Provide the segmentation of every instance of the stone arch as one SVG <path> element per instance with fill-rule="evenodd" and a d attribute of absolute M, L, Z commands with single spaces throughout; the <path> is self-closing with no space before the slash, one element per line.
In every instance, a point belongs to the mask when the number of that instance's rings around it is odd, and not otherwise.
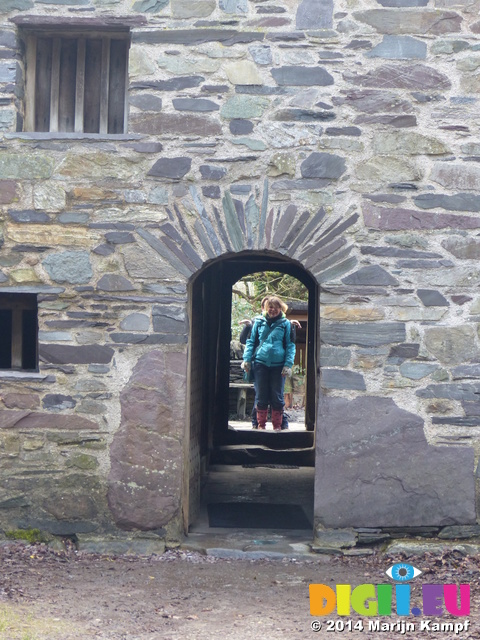
<path fill-rule="evenodd" d="M 129 382 L 122 407 L 122 421 L 111 447 L 112 468 L 108 498 L 111 512 L 117 525 L 127 529 L 159 530 L 164 527 L 181 532 L 186 526 L 191 452 L 184 428 L 190 419 L 187 351 L 182 345 L 189 345 L 192 306 L 188 294 L 190 283 L 209 265 L 248 255 L 272 256 L 298 266 L 318 285 L 341 281 L 343 286 L 398 286 L 398 282 L 379 265 L 356 268 L 357 259 L 345 233 L 359 219 L 357 214 L 335 217 L 322 208 L 317 211 L 304 210 L 293 203 L 278 205 L 269 202 L 268 186 L 266 182 L 245 200 L 235 199 L 225 190 L 220 207 L 214 202 L 201 200 L 194 185 L 190 187 L 189 194 L 173 206 L 165 208 L 167 218 L 158 224 L 136 229 L 138 233 L 161 260 L 165 278 L 170 278 L 177 293 L 174 303 L 165 295 L 165 306 L 176 308 L 157 311 L 164 334 L 155 337 L 164 349 L 154 349 L 140 358 Z M 338 386 L 335 368 L 326 389 L 358 389 L 347 397 L 332 393 L 321 394 L 318 386 L 318 415 L 322 417 L 322 437 L 316 443 L 317 458 L 322 458 L 322 472 L 316 473 L 315 510 L 316 523 L 321 527 L 358 527 L 374 521 L 374 526 L 412 526 L 412 508 L 416 514 L 416 525 L 468 524 L 475 520 L 473 465 L 473 452 L 467 448 L 445 449 L 427 444 L 422 419 L 398 407 L 392 399 L 366 392 L 366 387 Z M 398 344 L 407 341 L 405 324 L 400 322 L 324 323 L 321 337 L 330 345 Z M 407 424 L 416 451 L 424 451 L 427 462 L 406 464 L 412 452 L 405 445 L 403 423 Z M 147 424 L 133 424 L 128 409 L 128 394 L 150 411 L 135 411 Z M 394 444 L 398 453 L 386 472 L 384 459 Z M 341 474 L 343 464 L 357 463 L 351 477 Z M 388 472 L 388 491 L 376 492 L 374 487 L 383 485 Z M 422 491 L 429 478 L 435 478 L 430 492 Z M 348 385 L 357 380 L 355 372 L 348 371 Z M 441 468 L 444 474 L 433 474 L 432 468 Z M 354 430 L 351 425 L 354 419 L 360 424 Z M 359 508 L 358 514 L 351 506 L 354 502 Z M 344 481 L 336 484 L 339 472 Z M 182 294 L 185 306 L 178 304 Z"/>
<path fill-rule="evenodd" d="M 315 285 L 353 269 L 357 259 L 350 255 L 352 247 L 342 233 L 359 219 L 356 213 L 346 218 L 330 216 L 324 208 L 314 211 L 291 204 L 283 206 L 269 203 L 268 180 L 263 186 L 245 200 L 234 199 L 229 191 L 225 191 L 219 208 L 215 202 L 202 200 L 194 186 L 190 187 L 188 195 L 171 207 L 164 207 L 167 218 L 157 225 L 138 227 L 137 232 L 146 243 L 153 257 L 160 259 L 162 277 L 171 280 L 181 292 L 184 286 L 186 315 L 176 306 L 177 316 L 168 310 L 157 307 L 159 322 L 166 332 L 157 339 L 168 351 L 154 349 L 140 358 L 121 398 L 122 410 L 121 424 L 111 446 L 112 468 L 109 480 L 109 506 L 117 526 L 127 529 L 157 530 L 174 522 L 179 529 L 183 513 L 185 526 L 185 494 L 188 490 L 191 456 L 185 436 L 180 433 L 179 424 L 189 424 L 189 371 L 186 353 L 179 353 L 179 345 L 189 343 L 190 329 L 186 320 L 192 313 L 192 303 L 188 295 L 189 284 L 209 265 L 231 258 L 253 255 L 275 258 L 304 271 Z M 140 403 L 134 414 L 148 417 L 148 424 L 134 424 L 128 407 L 132 400 Z M 172 412 L 168 405 L 169 393 L 175 398 L 176 411 Z M 183 470 L 179 471 L 179 453 L 183 440 Z M 174 375 L 171 380 L 165 372 L 173 367 Z M 158 372 L 156 376 L 151 375 L 152 366 Z"/>
<path fill-rule="evenodd" d="M 350 255 L 353 245 L 343 236 L 344 232 L 356 222 L 359 216 L 356 212 L 347 218 L 330 216 L 324 207 L 313 213 L 292 203 L 284 207 L 269 204 L 269 187 L 266 179 L 260 197 L 251 194 L 246 201 L 233 198 L 227 189 L 224 193 L 221 210 L 214 204 L 206 204 L 200 197 L 195 187 L 191 186 L 182 206 L 164 207 L 169 218 L 154 229 L 139 229 L 138 233 L 172 268 L 188 280 L 210 261 L 243 251 L 267 251 L 276 252 L 298 263 L 320 283 L 353 269 L 358 261 Z"/>

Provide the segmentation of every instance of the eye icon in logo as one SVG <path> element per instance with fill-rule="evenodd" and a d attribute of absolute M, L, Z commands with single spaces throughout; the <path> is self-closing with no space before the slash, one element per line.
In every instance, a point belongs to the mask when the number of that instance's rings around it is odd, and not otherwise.
<path fill-rule="evenodd" d="M 398 563 L 391 566 L 386 572 L 389 577 L 398 582 L 408 582 L 420 575 L 423 572 L 410 564 L 402 563 Z"/>

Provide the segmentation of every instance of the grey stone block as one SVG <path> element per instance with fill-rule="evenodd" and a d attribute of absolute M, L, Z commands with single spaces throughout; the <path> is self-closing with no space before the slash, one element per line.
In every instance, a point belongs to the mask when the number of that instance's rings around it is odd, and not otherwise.
<path fill-rule="evenodd" d="M 177 91 L 185 89 L 192 88 L 199 86 L 205 79 L 203 76 L 182 76 L 180 77 L 176 77 L 166 80 L 139 82 L 135 82 L 130 85 L 131 89 L 135 89 L 158 90 L 159 92 L 172 91 Z"/>
<path fill-rule="evenodd" d="M 211 100 L 199 98 L 178 98 L 171 101 L 175 109 L 181 111 L 208 112 L 217 111 L 221 107 L 216 103 Z"/>
<path fill-rule="evenodd" d="M 313 152 L 303 161 L 300 168 L 302 177 L 305 178 L 318 178 L 337 179 L 345 172 L 346 168 L 345 158 L 337 155 L 325 153 Z"/>
<path fill-rule="evenodd" d="M 227 29 L 201 28 L 203 29 L 168 29 L 162 30 L 158 29 L 146 31 L 139 30 L 133 33 L 132 42 L 152 44 L 173 44 L 196 45 L 211 42 L 220 42 L 227 46 L 231 46 L 240 43 L 246 43 L 264 40 L 265 36 L 264 32 L 252 32 Z"/>
<path fill-rule="evenodd" d="M 427 46 L 425 42 L 408 36 L 385 35 L 381 43 L 365 54 L 368 57 L 374 58 L 374 57 L 403 60 L 408 59 L 426 59 L 427 55 Z"/>
<path fill-rule="evenodd" d="M 169 0 L 137 0 L 132 8 L 134 12 L 135 11 L 142 13 L 157 13 L 167 6 L 169 4 Z"/>
<path fill-rule="evenodd" d="M 467 427 L 476 427 L 480 426 L 480 416 L 456 416 L 440 417 L 432 416 L 432 424 L 450 425 L 454 426 Z"/>
<path fill-rule="evenodd" d="M 152 315 L 154 331 L 165 334 L 167 333 L 184 334 L 187 329 L 185 314 L 183 308 L 169 305 L 165 305 L 161 307 L 157 306 L 153 307 Z"/>
<path fill-rule="evenodd" d="M 424 251 L 418 251 L 411 249 L 406 249 L 394 247 L 374 246 L 362 246 L 361 251 L 362 255 L 373 255 L 383 257 L 408 258 L 416 258 L 420 259 L 427 258 L 442 258 L 441 254 Z"/>
<path fill-rule="evenodd" d="M 84 224 L 88 223 L 89 219 L 89 214 L 86 212 L 66 212 L 60 214 L 57 219 L 59 223 L 66 224 Z"/>
<path fill-rule="evenodd" d="M 327 127 L 325 131 L 325 135 L 336 136 L 348 136 L 359 137 L 362 135 L 362 131 L 359 127 L 351 126 L 349 127 Z"/>
<path fill-rule="evenodd" d="M 358 539 L 358 535 L 354 529 L 335 529 L 323 530 L 317 527 L 315 531 L 314 543 L 314 547 L 318 546 L 324 548 L 338 549 L 355 547 Z"/>
<path fill-rule="evenodd" d="M 426 349 L 442 363 L 452 365 L 459 365 L 466 362 L 470 362 L 479 357 L 480 353 L 476 345 L 475 332 L 473 327 L 469 325 L 462 325 L 453 327 L 430 327 L 425 330 L 425 343 Z"/>
<path fill-rule="evenodd" d="M 326 121 L 335 119 L 335 113 L 324 111 L 317 111 L 305 109 L 299 109 L 290 108 L 286 109 L 282 109 L 275 112 L 272 120 L 288 122 L 290 121 L 307 122 Z"/>
<path fill-rule="evenodd" d="M 248 4 L 247 0 L 219 0 L 219 5 L 220 9 L 229 14 L 241 13 L 245 14 L 248 10 Z"/>
<path fill-rule="evenodd" d="M 235 135 L 242 135 L 251 133 L 254 125 L 251 121 L 243 119 L 234 119 L 230 121 L 229 126 L 231 133 Z"/>
<path fill-rule="evenodd" d="M 401 364 L 399 370 L 402 376 L 412 379 L 417 380 L 427 376 L 434 372 L 438 367 L 438 365 L 430 363 L 414 362 L 406 362 Z"/>
<path fill-rule="evenodd" d="M 162 107 L 162 100 L 160 97 L 147 94 L 139 94 L 130 96 L 129 100 L 130 104 L 144 111 L 155 111 L 153 112 L 161 111 Z"/>
<path fill-rule="evenodd" d="M 404 323 L 396 322 L 369 322 L 365 323 L 323 323 L 320 334 L 322 343 L 332 345 L 342 346 L 357 345 L 369 347 L 398 342 L 404 342 L 406 337 L 405 327 Z"/>
<path fill-rule="evenodd" d="M 30 210 L 19 211 L 9 210 L 8 213 L 14 222 L 21 223 L 28 223 L 32 224 L 37 223 L 42 224 L 50 222 L 50 218 L 46 213 L 42 211 Z"/>
<path fill-rule="evenodd" d="M 42 404 L 43 408 L 48 410 L 55 411 L 61 411 L 65 409 L 70 409 L 75 407 L 77 403 L 72 396 L 68 396 L 60 394 L 48 394 L 42 399 Z"/>
<path fill-rule="evenodd" d="M 78 520 L 73 521 L 36 519 L 26 519 L 19 521 L 18 526 L 21 529 L 37 529 L 58 536 L 71 536 L 80 533 L 91 533 L 98 529 L 98 523 Z"/>
<path fill-rule="evenodd" d="M 92 250 L 92 252 L 99 255 L 106 256 L 113 254 L 115 252 L 115 248 L 114 247 L 107 244 L 101 244 L 103 245 L 99 245 Z"/>
<path fill-rule="evenodd" d="M 350 527 L 401 527 L 467 524 L 476 524 L 473 449 L 465 447 L 448 448 L 430 446 L 426 441 L 421 418 L 398 407 L 391 399 L 369 396 L 350 401 L 340 398 L 324 398 L 319 407 L 316 460 L 317 468 L 315 483 L 315 516 L 323 526 L 335 528 Z"/>
<path fill-rule="evenodd" d="M 221 197 L 221 192 L 220 187 L 216 185 L 211 185 L 213 186 L 208 186 L 202 187 L 202 192 L 203 196 L 212 199 L 220 199 Z"/>
<path fill-rule="evenodd" d="M 465 259 L 476 260 L 480 258 L 480 241 L 472 237 L 466 237 L 452 236 L 442 241 L 442 246 L 454 256 L 460 259 Z"/>
<path fill-rule="evenodd" d="M 173 179 L 180 179 L 190 171 L 192 159 L 191 158 L 185 157 L 176 157 L 174 158 L 161 158 L 155 163 L 148 173 L 148 175 L 156 177 L 163 177 Z"/>
<path fill-rule="evenodd" d="M 83 284 L 89 282 L 93 276 L 93 272 L 88 253 L 85 251 L 65 251 L 61 253 L 54 253 L 47 256 L 42 262 L 42 264 L 51 278 L 56 282 L 67 282 L 73 284 Z"/>
<path fill-rule="evenodd" d="M 97 289 L 110 292 L 119 291 L 131 291 L 135 289 L 131 282 L 124 277 L 120 275 L 114 274 L 106 274 L 100 278 L 97 284 Z"/>
<path fill-rule="evenodd" d="M 453 211 L 459 211 L 480 212 L 480 196 L 470 193 L 458 193 L 451 196 L 443 194 L 421 194 L 413 199 L 415 205 L 422 209 L 441 208 Z"/>
<path fill-rule="evenodd" d="M 40 344 L 39 351 L 40 359 L 50 363 L 61 364 L 79 364 L 102 363 L 106 364 L 110 362 L 114 353 L 113 348 L 96 344 L 88 345 L 75 346 L 52 344 Z"/>
<path fill-rule="evenodd" d="M 429 0 L 377 0 L 381 6 L 391 8 L 421 7 L 426 7 Z"/>
<path fill-rule="evenodd" d="M 304 66 L 285 66 L 272 69 L 271 73 L 278 85 L 285 86 L 328 86 L 334 83 L 333 77 L 322 67 L 305 67 Z"/>
<path fill-rule="evenodd" d="M 364 377 L 360 374 L 349 370 L 331 369 L 323 368 L 321 372 L 321 386 L 326 389 L 336 389 L 359 390 L 364 391 L 366 388 Z"/>
<path fill-rule="evenodd" d="M 181 511 L 181 493 L 182 467 L 178 462 L 182 455 L 181 434 L 185 420 L 186 364 L 186 354 L 150 351 L 137 362 L 130 380 L 121 392 L 121 423 L 114 436 L 110 451 L 111 465 L 109 478 L 108 501 L 110 509 L 116 523 L 125 530 L 145 530 L 161 528 Z M 136 443 L 134 447 L 130 446 L 132 442 Z"/>
<path fill-rule="evenodd" d="M 447 399 L 464 401 L 476 403 L 480 397 L 480 383 L 471 384 L 463 383 L 465 384 L 458 383 L 454 384 L 450 383 L 440 384 L 429 385 L 422 389 L 416 391 L 416 396 L 423 398 L 445 398 Z"/>
<path fill-rule="evenodd" d="M 150 320 L 148 316 L 144 314 L 140 313 L 132 313 L 127 316 L 121 321 L 120 326 L 121 329 L 127 331 L 148 331 L 150 324 Z"/>
<path fill-rule="evenodd" d="M 200 172 L 203 179 L 208 180 L 220 180 L 227 174 L 227 169 L 210 165 L 200 165 Z"/>
<path fill-rule="evenodd" d="M 257 44 L 251 45 L 248 49 L 252 57 L 256 64 L 260 65 L 265 66 L 272 64 L 273 60 L 272 54 L 270 46 L 264 45 Z"/>
<path fill-rule="evenodd" d="M 446 526 L 439 532 L 438 537 L 444 539 L 467 539 L 476 537 L 480 537 L 480 525 L 476 525 L 464 526 L 458 525 L 456 526 Z"/>
<path fill-rule="evenodd" d="M 480 364 L 473 364 L 471 365 L 462 365 L 455 367 L 452 371 L 452 375 L 453 379 L 470 378 L 480 378 Z"/>
<path fill-rule="evenodd" d="M 234 195 L 245 195 L 251 192 L 252 187 L 250 186 L 252 185 L 232 185 L 230 188 L 230 192 Z"/>
<path fill-rule="evenodd" d="M 332 27 L 333 23 L 333 14 L 334 4 L 333 0 L 302 0 L 298 7 L 296 15 L 296 29 L 327 29 Z"/>
<path fill-rule="evenodd" d="M 135 238 L 133 234 L 129 232 L 110 232 L 105 234 L 105 238 L 109 244 L 127 244 L 135 242 Z"/>
<path fill-rule="evenodd" d="M 423 289 L 418 289 L 417 294 L 420 299 L 425 306 L 449 306 L 448 300 L 439 292 L 435 290 Z"/>
<path fill-rule="evenodd" d="M 351 351 L 348 349 L 332 347 L 321 346 L 320 351 L 320 367 L 348 366 L 351 356 Z"/>
<path fill-rule="evenodd" d="M 387 286 L 388 285 L 398 286 L 398 281 L 384 269 L 378 265 L 373 265 L 369 266 L 363 267 L 357 271 L 341 280 L 346 284 L 353 285 Z"/>

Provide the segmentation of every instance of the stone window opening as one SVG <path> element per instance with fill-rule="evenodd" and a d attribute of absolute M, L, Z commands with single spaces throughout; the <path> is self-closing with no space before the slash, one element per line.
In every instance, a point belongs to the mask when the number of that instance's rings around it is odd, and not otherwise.
<path fill-rule="evenodd" d="M 25 48 L 25 72 L 24 131 L 31 132 L 110 134 L 125 134 L 127 129 L 128 54 L 130 42 L 129 28 L 113 30 L 69 30 L 49 27 L 40 29 L 23 29 L 21 35 Z"/>
<path fill-rule="evenodd" d="M 27 371 L 38 371 L 38 319 L 37 296 L 33 294 L 0 294 L 0 370 Z"/>

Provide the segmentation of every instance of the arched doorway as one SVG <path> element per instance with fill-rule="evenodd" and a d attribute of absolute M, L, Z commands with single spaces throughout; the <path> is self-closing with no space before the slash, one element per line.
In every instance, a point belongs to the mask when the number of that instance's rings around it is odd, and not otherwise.
<path fill-rule="evenodd" d="M 277 253 L 245 251 L 210 262 L 193 277 L 189 287 L 190 336 L 189 369 L 189 436 L 186 440 L 185 490 L 184 497 L 185 531 L 199 519 L 202 503 L 202 486 L 213 464 L 241 465 L 242 456 L 237 452 L 255 449 L 260 452 L 273 451 L 273 458 L 281 451 L 290 456 L 291 461 L 298 463 L 298 467 L 307 465 L 312 468 L 312 503 L 313 492 L 314 441 L 317 389 L 318 283 L 302 266 Z M 306 360 L 305 430 L 301 433 L 268 434 L 250 431 L 239 432 L 228 428 L 231 313 L 232 285 L 245 275 L 267 270 L 289 274 L 302 282 L 308 290 L 308 334 L 306 340 Z M 230 474 L 231 482 L 235 483 L 234 474 Z"/>

